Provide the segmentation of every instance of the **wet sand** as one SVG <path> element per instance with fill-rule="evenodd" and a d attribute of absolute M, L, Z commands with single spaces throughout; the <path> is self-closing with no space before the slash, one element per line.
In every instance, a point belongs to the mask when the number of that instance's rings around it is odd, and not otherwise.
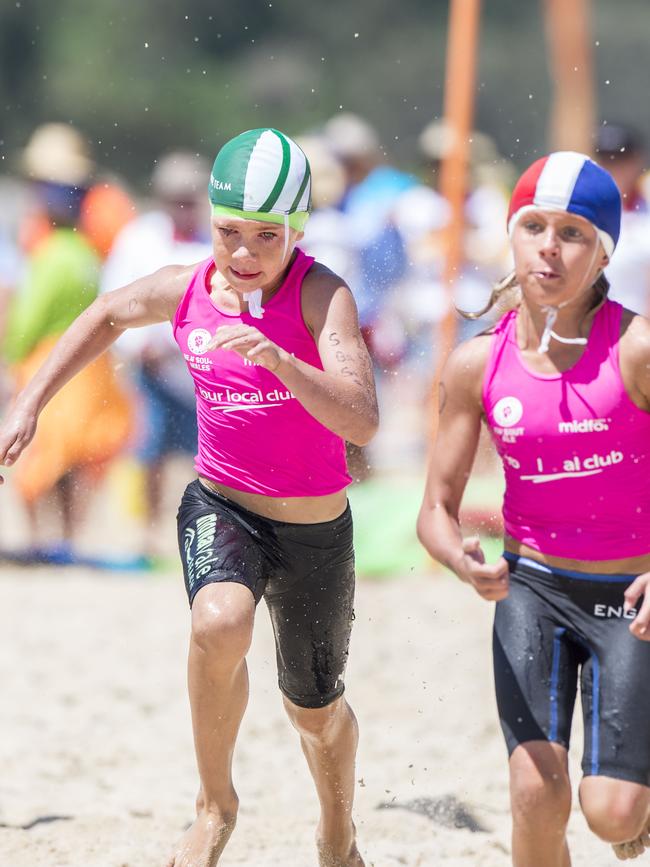
<path fill-rule="evenodd" d="M 132 577 L 61 569 L 24 570 L 1 567 L 0 572 L 0 683 L 0 866 L 9 867 L 152 867 L 162 863 L 173 841 L 191 819 L 197 784 L 185 687 L 185 661 L 189 621 L 183 589 L 176 573 Z M 491 607 L 446 573 L 427 576 L 406 576 L 380 582 L 360 581 L 348 678 L 348 696 L 361 722 L 356 818 L 361 846 L 369 867 L 435 867 L 507 867 L 509 863 L 509 822 L 505 751 L 496 719 L 489 652 Z M 271 631 L 262 602 L 250 657 L 251 697 L 236 755 L 235 776 L 241 802 L 241 818 L 221 864 L 255 867 L 311 867 L 316 863 L 312 842 L 318 809 L 296 736 L 284 717 L 277 688 Z M 575 867 L 604 867 L 618 863 L 608 847 L 591 837 L 576 807 L 569 829 Z M 581 731 L 575 729 L 571 771 L 577 781 Z"/>

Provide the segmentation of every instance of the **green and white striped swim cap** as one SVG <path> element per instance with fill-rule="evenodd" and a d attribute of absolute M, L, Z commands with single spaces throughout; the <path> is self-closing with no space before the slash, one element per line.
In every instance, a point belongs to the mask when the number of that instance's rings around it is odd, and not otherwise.
<path fill-rule="evenodd" d="M 218 153 L 213 166 L 209 184 L 209 196 L 214 214 L 237 217 L 287 225 L 298 231 L 303 230 L 311 209 L 311 173 L 309 163 L 304 153 L 293 140 L 279 131 L 271 128 L 246 131 L 227 142 Z"/>

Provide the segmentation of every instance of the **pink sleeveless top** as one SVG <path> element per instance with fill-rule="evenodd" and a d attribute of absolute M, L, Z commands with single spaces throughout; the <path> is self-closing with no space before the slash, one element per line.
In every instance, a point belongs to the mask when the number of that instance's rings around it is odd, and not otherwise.
<path fill-rule="evenodd" d="M 272 497 L 301 497 L 326 495 L 343 489 L 352 481 L 347 472 L 344 441 L 316 420 L 274 374 L 233 352 L 219 349 L 207 352 L 205 348 L 218 326 L 242 323 L 256 327 L 272 341 L 308 364 L 323 369 L 315 342 L 302 317 L 301 302 L 302 283 L 314 260 L 299 250 L 280 289 L 264 306 L 263 319 L 253 318 L 248 312 L 229 314 L 218 310 L 210 298 L 210 279 L 216 267 L 212 258 L 200 263 L 178 307 L 172 324 L 175 339 L 184 355 L 194 383 L 197 403 L 198 445 L 195 467 L 200 475 L 234 489 Z"/>
<path fill-rule="evenodd" d="M 483 401 L 489 427 L 504 466 L 506 485 L 503 508 L 505 531 L 509 536 L 545 554 L 558 557 L 599 561 L 650 554 L 650 414 L 639 409 L 626 394 L 619 368 L 618 354 L 622 309 L 620 304 L 607 300 L 595 317 L 584 353 L 572 368 L 556 376 L 532 372 L 525 364 L 516 342 L 517 310 L 510 311 L 497 323 L 484 376 Z"/>

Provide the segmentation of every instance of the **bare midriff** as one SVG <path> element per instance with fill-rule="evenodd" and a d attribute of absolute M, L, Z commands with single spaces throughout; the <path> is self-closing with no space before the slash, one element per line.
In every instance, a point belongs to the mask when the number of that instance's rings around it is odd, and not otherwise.
<path fill-rule="evenodd" d="M 198 476 L 205 487 L 218 493 L 242 507 L 260 516 L 274 520 L 300 524 L 320 523 L 333 520 L 341 515 L 347 507 L 347 497 L 345 489 L 326 495 L 310 497 L 271 497 L 242 491 L 217 483 L 202 476 Z"/>
<path fill-rule="evenodd" d="M 599 574 L 612 574 L 637 575 L 650 571 L 650 554 L 620 559 L 592 561 L 571 559 L 547 555 L 520 542 L 510 537 L 506 537 L 504 545 L 506 551 L 519 556 L 531 559 L 548 566 L 571 571 Z"/>

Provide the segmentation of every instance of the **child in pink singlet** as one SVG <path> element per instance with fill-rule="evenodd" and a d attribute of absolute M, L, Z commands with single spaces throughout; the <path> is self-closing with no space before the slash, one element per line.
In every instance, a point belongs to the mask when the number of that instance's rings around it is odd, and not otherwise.
<path fill-rule="evenodd" d="M 459 346 L 448 359 L 440 387 L 440 422 L 418 525 L 419 538 L 431 554 L 496 605 L 493 648 L 497 705 L 508 750 L 513 823 L 513 863 L 519 867 L 565 867 L 571 862 L 565 834 L 572 800 L 566 757 L 577 689 L 580 682 L 585 735 L 579 801 L 590 828 L 624 859 L 639 855 L 650 843 L 650 700 L 647 687 L 650 671 L 650 322 L 607 299 L 609 285 L 603 274 L 619 238 L 621 199 L 612 177 L 582 153 L 558 152 L 537 161 L 522 175 L 512 194 L 508 223 L 515 269 L 494 291 L 488 309 L 499 299 L 510 307 L 494 328 Z M 463 539 L 457 513 L 473 460 L 482 421 L 487 425 L 503 463 L 506 485 L 503 506 L 506 551 L 495 564 L 487 564 L 477 538 Z"/>
<path fill-rule="evenodd" d="M 210 181 L 213 256 L 191 266 L 169 266 L 99 298 L 65 333 L 41 369 L 22 393 L 0 432 L 0 463 L 11 465 L 30 441 L 43 406 L 65 382 L 111 344 L 127 328 L 168 321 L 194 383 L 198 429 L 197 478 L 188 485 L 178 511 L 178 541 L 192 617 L 188 680 L 200 784 L 196 819 L 175 848 L 167 867 L 215 867 L 234 828 L 239 804 L 231 773 L 233 750 L 249 692 L 246 661 L 257 604 L 264 596 L 275 634 L 279 686 L 289 718 L 299 733 L 322 808 L 316 843 L 320 866 L 363 867 L 352 819 L 357 723 L 344 695 L 344 674 L 353 615 L 354 557 L 351 516 L 345 490 L 350 482 L 345 460 L 345 440 L 365 446 L 378 424 L 374 380 L 351 293 L 340 278 L 296 248 L 310 210 L 311 175 L 306 157 L 292 139 L 272 128 L 245 132 L 225 144 L 216 157 Z"/>

